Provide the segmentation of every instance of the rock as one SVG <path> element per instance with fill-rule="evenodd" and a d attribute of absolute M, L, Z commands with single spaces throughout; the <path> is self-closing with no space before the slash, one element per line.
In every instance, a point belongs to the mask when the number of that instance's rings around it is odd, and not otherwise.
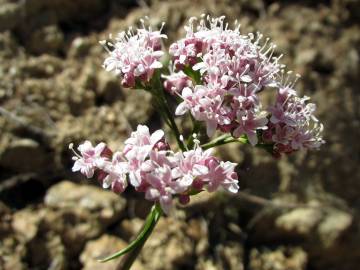
<path fill-rule="evenodd" d="M 52 232 L 47 232 L 39 235 L 28 244 L 28 263 L 31 268 L 32 266 L 41 267 L 42 269 L 57 270 L 67 270 L 67 265 L 66 250 L 63 244 L 60 236 Z M 40 249 L 43 252 L 39 252 Z"/>
<path fill-rule="evenodd" d="M 127 90 L 125 102 L 123 104 L 123 112 L 126 117 L 131 125 L 136 126 L 139 124 L 143 124 L 147 123 L 150 119 L 154 112 L 154 108 L 152 102 L 152 97 L 150 93 L 143 91 Z"/>
<path fill-rule="evenodd" d="M 29 59 L 25 63 L 21 63 L 19 72 L 20 72 L 22 76 L 40 78 L 48 78 L 53 76 L 61 71 L 63 67 L 63 63 L 62 62 L 59 58 L 45 54 L 38 57 L 33 57 Z"/>
<path fill-rule="evenodd" d="M 26 255 L 26 249 L 20 237 L 13 231 L 11 210 L 3 203 L 0 200 L 0 269 L 9 270 L 16 269 L 23 270 L 27 269 L 24 263 L 24 259 Z"/>
<path fill-rule="evenodd" d="M 112 270 L 117 268 L 121 259 L 115 260 L 110 261 L 105 263 L 101 263 L 97 261 L 99 258 L 103 258 L 124 248 L 128 245 L 126 242 L 119 238 L 111 235 L 106 234 L 95 240 L 89 241 L 86 245 L 80 257 L 80 260 L 83 265 L 83 270 Z M 131 269 L 138 270 L 147 269 L 137 260 L 133 265 Z"/>
<path fill-rule="evenodd" d="M 0 248 L 0 269 L 9 270 L 14 270 L 12 269 L 20 270 L 24 270 L 28 269 L 25 263 L 24 264 L 24 260 L 26 253 L 26 249 L 22 242 L 21 244 L 13 235 L 8 235 L 4 238 L 0 238 L 1 243 Z"/>
<path fill-rule="evenodd" d="M 244 260 L 243 262 L 244 252 L 243 247 L 241 243 L 233 242 L 229 242 L 231 243 L 227 243 L 224 245 L 220 244 L 222 245 L 217 246 L 216 250 L 219 256 L 221 264 L 222 267 L 219 269 L 239 270 L 243 270 Z"/>
<path fill-rule="evenodd" d="M 39 231 L 39 227 L 45 213 L 46 212 L 39 210 L 41 211 L 36 212 L 32 209 L 24 209 L 15 213 L 14 214 L 12 220 L 12 227 L 17 234 L 20 235 L 24 242 L 28 242 L 34 239 L 37 235 Z"/>
<path fill-rule="evenodd" d="M 98 72 L 97 81 L 97 89 L 96 87 L 97 96 L 104 102 L 108 104 L 111 104 L 118 100 L 122 100 L 124 99 L 124 95 L 123 90 L 120 84 L 120 79 L 116 76 L 115 75 L 105 71 L 106 70 L 102 70 Z"/>
<path fill-rule="evenodd" d="M 313 233 L 313 231 L 322 218 L 323 214 L 320 209 L 312 208 L 297 208 L 280 216 L 275 220 L 276 227 L 287 232 L 295 235 L 299 235 L 303 236 L 308 237 Z"/>
<path fill-rule="evenodd" d="M 22 12 L 21 7 L 19 4 L 15 3 L 3 3 L 1 4 L 0 5 L 0 32 L 6 30 L 12 29 L 19 23 L 22 18 Z"/>
<path fill-rule="evenodd" d="M 120 219 L 126 206 L 126 202 L 124 198 L 110 191 L 103 190 L 97 187 L 86 185 L 80 185 L 67 181 L 63 181 L 51 187 L 47 193 L 44 200 L 46 206 L 57 209 L 64 210 L 69 210 L 76 209 L 82 211 L 87 212 L 102 223 L 104 227 L 105 227 Z"/>
<path fill-rule="evenodd" d="M 250 269 L 255 270 L 303 270 L 307 269 L 308 258 L 306 252 L 302 248 L 298 247 L 280 247 L 274 250 L 262 249 L 263 250 L 255 249 L 251 249 L 250 260 Z"/>
<path fill-rule="evenodd" d="M 12 229 L 11 226 L 12 217 L 11 215 L 11 211 L 4 203 L 0 201 L 0 238 L 10 233 Z"/>
<path fill-rule="evenodd" d="M 194 254 L 196 246 L 198 242 L 190 237 L 189 236 L 186 231 L 188 226 L 182 221 L 177 218 L 166 217 L 166 218 L 161 218 L 154 231 L 145 244 L 140 255 L 141 260 L 146 267 L 146 269 L 153 270 L 162 270 L 184 268 L 190 267 L 192 264 L 191 256 Z"/>
<path fill-rule="evenodd" d="M 185 209 L 186 212 L 201 212 L 210 207 L 215 207 L 219 205 L 219 194 L 215 193 L 203 192 L 201 192 L 195 196 L 190 197 L 190 202 L 186 205 L 182 206 L 181 204 L 181 207 Z"/>
<path fill-rule="evenodd" d="M 131 241 L 132 237 L 138 234 L 140 231 L 145 221 L 139 218 L 135 218 L 130 220 L 128 219 L 126 219 L 121 222 L 120 227 L 118 231 L 122 238 L 128 240 L 126 241 Z"/>
<path fill-rule="evenodd" d="M 63 34 L 59 28 L 55 25 L 50 25 L 39 29 L 34 32 L 27 41 L 27 47 L 32 53 L 39 54 L 47 53 L 52 54 L 58 54 L 60 50 L 61 50 L 63 46 L 64 38 Z"/>
<path fill-rule="evenodd" d="M 307 50 L 303 50 L 298 54 L 296 56 L 296 60 L 295 58 L 296 64 L 301 65 L 305 65 L 312 64 L 316 58 L 317 50 L 313 49 L 305 49 Z"/>
<path fill-rule="evenodd" d="M 78 58 L 86 56 L 89 52 L 94 42 L 88 38 L 80 37 L 76 37 L 72 42 L 69 49 L 68 54 L 69 57 L 74 58 Z"/>
<path fill-rule="evenodd" d="M 62 181 L 49 189 L 45 197 L 45 205 L 50 207 L 50 211 L 46 213 L 44 221 L 49 228 L 60 235 L 68 252 L 73 256 L 79 253 L 84 246 L 85 242 L 98 236 L 110 225 L 119 220 L 125 208 L 126 202 L 123 198 L 111 192 L 92 186 L 75 184 L 68 181 Z"/>
<path fill-rule="evenodd" d="M 23 172 L 38 172 L 44 170 L 44 167 L 46 167 L 48 162 L 46 153 L 37 142 L 31 139 L 15 139 L 8 145 L 4 149 L 0 149 L 0 166 L 15 171 L 19 173 Z"/>
<path fill-rule="evenodd" d="M 199 258 L 199 259 L 196 265 L 195 269 L 198 270 L 216 270 L 220 269 L 218 267 L 213 260 L 209 259 L 207 259 Z"/>
<path fill-rule="evenodd" d="M 337 248 L 341 239 L 350 229 L 353 222 L 353 216 L 348 213 L 336 209 L 332 209 L 326 216 L 319 225 L 317 229 L 319 236 L 324 248 Z"/>

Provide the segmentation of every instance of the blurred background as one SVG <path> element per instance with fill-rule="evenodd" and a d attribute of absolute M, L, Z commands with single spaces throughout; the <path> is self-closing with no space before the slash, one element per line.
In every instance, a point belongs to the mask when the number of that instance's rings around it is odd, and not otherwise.
<path fill-rule="evenodd" d="M 119 196 L 101 189 L 95 181 L 89 181 L 71 172 L 71 154 L 68 149 L 69 142 L 78 143 L 86 139 L 96 142 L 105 141 L 114 149 L 119 149 L 131 130 L 140 122 L 159 129 L 161 123 L 151 104 L 151 98 L 146 92 L 122 89 L 118 79 L 100 68 L 106 54 L 98 41 L 137 23 L 139 18 L 149 14 L 152 24 L 160 26 L 162 20 L 167 23 L 164 29 L 169 38 L 169 43 L 183 34 L 183 26 L 189 17 L 207 13 L 214 15 L 226 15 L 230 22 L 237 18 L 241 23 L 243 32 L 258 31 L 269 37 L 278 45 L 277 50 L 285 54 L 282 61 L 303 77 L 296 86 L 301 93 L 310 96 L 318 106 L 317 116 L 324 123 L 326 143 L 319 152 L 302 152 L 276 160 L 264 151 L 247 146 L 233 145 L 216 150 L 221 157 L 239 163 L 240 184 L 244 193 L 235 196 L 201 193 L 187 207 L 179 207 L 170 217 L 162 218 L 155 232 L 150 238 L 133 269 L 260 270 L 356 270 L 360 265 L 360 232 L 359 228 L 360 190 L 360 97 L 359 93 L 360 3 L 356 0 L 310 1 L 230 0 L 173 0 L 169 1 L 93 0 L 0 0 L 0 269 L 10 270 L 25 269 L 117 269 L 117 261 L 99 265 L 95 259 L 123 248 L 141 226 L 150 205 L 131 191 Z"/>

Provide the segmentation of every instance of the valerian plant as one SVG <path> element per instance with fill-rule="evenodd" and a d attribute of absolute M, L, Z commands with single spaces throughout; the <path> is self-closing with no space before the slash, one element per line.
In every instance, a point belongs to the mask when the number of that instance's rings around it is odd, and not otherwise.
<path fill-rule="evenodd" d="M 142 27 L 135 30 L 131 28 L 118 34 L 114 40 L 99 42 L 105 47 L 109 54 L 103 65 L 106 70 L 119 77 L 124 87 L 144 90 L 152 94 L 157 111 L 171 130 L 178 144 L 178 150 L 171 148 L 167 141 L 163 129 L 151 132 L 147 126 L 140 124 L 125 142 L 123 150 L 113 151 L 104 142 L 93 146 L 89 140 L 78 146 L 78 153 L 71 147 L 75 153 L 73 171 L 79 171 L 88 178 L 96 176 L 104 188 L 110 188 L 117 193 L 122 193 L 128 187 L 144 194 L 146 200 L 154 201 L 154 206 L 149 214 L 139 235 L 124 249 L 102 260 L 107 261 L 128 254 L 122 268 L 129 269 L 161 216 L 170 214 L 175 198 L 182 204 L 189 203 L 190 197 L 202 191 L 214 192 L 220 188 L 232 193 L 237 193 L 239 189 L 238 177 L 235 171 L 236 164 L 229 161 L 223 161 L 212 154 L 212 148 L 229 143 L 244 143 L 265 149 L 276 157 L 304 149 L 318 149 L 324 142 L 322 138 L 323 127 L 314 115 L 316 107 L 307 97 L 299 97 L 294 87 L 298 76 L 292 76 L 280 62 L 281 56 L 274 56 L 275 45 L 258 33 L 244 35 L 240 33 L 240 27 L 236 22 L 234 28 L 229 28 L 224 17 L 214 18 L 203 16 L 199 18 L 191 18 L 185 28 L 186 33 L 185 37 L 171 44 L 167 53 L 163 47 L 163 40 L 168 38 L 161 30 L 154 31 L 141 20 Z M 188 138 L 184 138 L 173 117 L 189 114 L 195 128 Z M 275 103 L 265 109 L 262 105 L 259 96 L 264 91 L 271 91 L 274 95 Z M 169 104 L 170 98 L 178 104 L 174 113 Z M 200 138 L 210 138 L 221 133 L 219 137 L 201 143 Z M 202 134 L 201 126 L 205 126 L 206 134 Z"/>

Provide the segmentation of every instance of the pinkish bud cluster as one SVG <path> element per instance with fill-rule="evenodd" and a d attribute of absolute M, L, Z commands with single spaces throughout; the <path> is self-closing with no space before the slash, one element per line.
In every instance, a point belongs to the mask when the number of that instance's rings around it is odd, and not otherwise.
<path fill-rule="evenodd" d="M 152 31 L 150 27 L 146 29 L 142 20 L 143 25 L 143 29 L 137 29 L 136 33 L 134 33 L 131 27 L 127 32 L 120 32 L 115 39 L 114 43 L 105 41 L 101 42 L 109 52 L 109 56 L 105 60 L 103 64 L 104 68 L 108 71 L 112 71 L 117 75 L 121 76 L 122 80 L 122 84 L 126 87 L 134 87 L 137 79 L 141 82 L 148 82 L 152 77 L 155 70 L 156 69 L 162 68 L 162 64 L 160 60 L 164 53 L 161 49 L 161 38 L 167 38 L 167 35 L 161 34 L 161 30 L 157 31 Z"/>
<path fill-rule="evenodd" d="M 162 67 L 160 59 L 163 54 L 161 43 L 161 39 L 167 37 L 160 31 L 153 31 L 145 28 L 143 20 L 143 28 L 137 30 L 135 35 L 131 29 L 127 32 L 120 33 L 114 44 L 105 42 L 111 49 L 109 57 L 104 61 L 104 66 L 108 71 L 112 71 L 121 76 L 123 85 L 130 87 L 142 87 L 150 91 L 161 88 L 160 82 L 163 78 L 163 89 L 169 93 L 180 97 L 182 101 L 176 108 L 175 115 L 181 115 L 190 112 L 195 120 L 205 122 L 208 137 L 212 137 L 217 130 L 228 133 L 235 137 L 246 136 L 251 145 L 255 146 L 259 143 L 272 143 L 276 153 L 287 153 L 304 148 L 312 149 L 317 148 L 323 143 L 322 136 L 322 125 L 316 122 L 314 117 L 315 105 L 306 103 L 307 98 L 298 98 L 293 87 L 296 81 L 292 83 L 283 83 L 284 66 L 278 62 L 282 56 L 274 57 L 274 50 L 276 46 L 267 39 L 262 43 L 263 36 L 259 33 L 242 35 L 238 23 L 232 30 L 224 21 L 225 17 L 214 18 L 202 16 L 200 20 L 193 18 L 189 19 L 189 24 L 185 26 L 186 36 L 170 45 L 169 50 L 172 61 L 166 75 L 153 72 Z M 266 88 L 272 88 L 277 90 L 278 95 L 276 105 L 265 111 L 259 99 L 259 93 Z M 286 91 L 286 102 L 280 102 Z M 156 78 L 149 84 L 155 73 Z"/>
<path fill-rule="evenodd" d="M 165 79 L 164 84 L 164 89 L 171 94 L 174 95 L 176 94 L 179 95 L 185 87 L 192 87 L 192 80 L 182 71 L 178 71 L 180 72 L 174 72 L 169 75 L 163 75 L 162 77 Z"/>
<path fill-rule="evenodd" d="M 275 104 L 267 109 L 271 115 L 267 130 L 263 134 L 264 141 L 276 144 L 275 145 L 275 151 L 279 153 L 290 153 L 296 150 L 307 148 L 308 149 L 315 149 L 320 147 L 324 142 L 321 135 L 323 130 L 323 126 L 314 115 L 316 108 L 315 104 L 306 102 L 311 98 L 305 96 L 302 98 L 298 97 L 295 90 L 288 86 L 279 88 L 277 95 Z"/>
<path fill-rule="evenodd" d="M 276 105 L 267 111 L 263 110 L 258 95 L 265 87 L 269 87 L 279 89 L 279 100 L 284 88 L 283 80 L 284 66 L 279 63 L 281 56 L 273 57 L 275 45 L 268 43 L 268 39 L 260 46 L 262 35 L 258 33 L 256 39 L 254 34 L 241 35 L 238 26 L 232 31 L 224 21 L 224 17 L 212 18 L 208 17 L 196 24 L 196 18 L 189 19 L 189 24 L 185 27 L 186 37 L 172 44 L 169 50 L 172 57 L 175 70 L 183 70 L 194 80 L 194 75 L 197 71 L 200 78 L 193 86 L 189 83 L 183 84 L 174 92 L 184 100 L 178 105 L 175 114 L 182 115 L 189 111 L 196 120 L 206 122 L 207 134 L 210 138 L 218 130 L 226 133 L 230 133 L 235 137 L 246 135 L 251 145 L 256 145 L 259 141 L 259 134 L 263 133 L 271 137 L 270 143 L 274 143 L 277 151 L 288 153 L 303 148 L 318 148 L 323 142 L 321 137 L 322 125 L 310 123 L 310 119 L 314 120 L 315 105 L 311 104 L 305 105 L 306 98 L 297 98 L 294 90 L 290 91 L 292 97 L 284 104 L 278 101 Z M 282 114 L 287 120 L 276 120 L 276 114 Z M 182 76 L 182 81 L 186 81 L 186 77 Z M 287 85 L 292 87 L 294 83 Z"/>
<path fill-rule="evenodd" d="M 79 171 L 87 177 L 92 177 L 96 170 L 104 188 L 111 187 L 114 192 L 123 192 L 129 183 L 139 192 L 144 192 L 147 200 L 155 201 L 159 202 L 165 213 L 169 213 L 171 208 L 174 196 L 179 197 L 180 202 L 185 203 L 189 202 L 189 193 L 194 190 L 200 191 L 204 188 L 211 192 L 217 190 L 220 186 L 230 192 L 236 193 L 239 188 L 237 175 L 234 171 L 235 167 L 235 163 L 219 161 L 216 157 L 211 155 L 211 150 L 203 151 L 197 143 L 194 149 L 183 152 L 173 153 L 164 139 L 164 134 L 161 129 L 151 134 L 147 126 L 139 125 L 136 131 L 132 133 L 130 138 L 125 141 L 125 146 L 123 151 L 114 153 L 110 156 L 105 144 L 101 143 L 94 147 L 87 141 L 80 145 L 78 149 L 80 153 L 74 157 L 75 163 L 73 167 L 73 171 Z"/>
<path fill-rule="evenodd" d="M 181 115 L 188 111 L 198 120 L 206 122 L 208 137 L 212 136 L 217 129 L 226 132 L 230 132 L 236 137 L 246 134 L 251 144 L 255 145 L 258 141 L 256 130 L 267 128 L 267 122 L 266 113 L 262 111 L 257 95 L 265 86 L 272 86 L 276 84 L 275 78 L 281 67 L 278 62 L 279 58 L 272 58 L 274 45 L 258 45 L 262 37 L 259 33 L 255 39 L 254 35 L 241 35 L 238 27 L 234 30 L 228 29 L 228 25 L 224 25 L 224 17 L 212 19 L 208 17 L 207 20 L 203 19 L 199 22 L 196 32 L 194 29 L 194 17 L 186 28 L 186 37 L 178 41 L 170 46 L 170 53 L 173 57 L 174 65 L 178 70 L 189 66 L 195 72 L 200 72 L 201 78 L 201 85 L 184 88 L 181 94 L 183 101 L 176 110 L 176 115 Z"/>

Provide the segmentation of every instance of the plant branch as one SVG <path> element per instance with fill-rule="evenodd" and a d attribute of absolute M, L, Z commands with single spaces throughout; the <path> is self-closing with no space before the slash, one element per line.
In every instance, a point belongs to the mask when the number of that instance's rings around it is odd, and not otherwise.
<path fill-rule="evenodd" d="M 201 146 L 204 150 L 209 149 L 214 147 L 223 145 L 234 142 L 239 142 L 247 145 L 248 141 L 246 137 L 233 138 L 230 134 L 225 134 L 205 144 L 201 145 Z"/>

